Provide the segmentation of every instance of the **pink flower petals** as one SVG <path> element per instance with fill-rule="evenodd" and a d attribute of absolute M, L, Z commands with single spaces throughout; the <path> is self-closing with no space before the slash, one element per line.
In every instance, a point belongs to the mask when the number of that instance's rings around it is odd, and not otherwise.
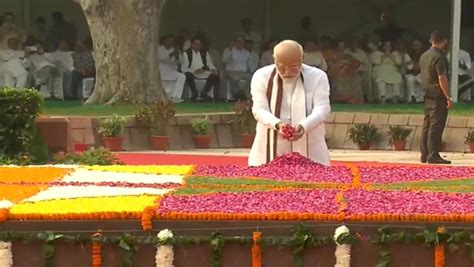
<path fill-rule="evenodd" d="M 342 166 L 327 167 L 316 163 L 308 159 L 297 153 L 290 153 L 279 157 L 267 164 L 257 167 L 222 166 L 204 166 L 198 167 L 196 174 L 201 175 L 206 175 L 220 177 L 256 177 L 273 179 L 283 181 L 317 182 L 349 183 L 353 180 L 349 168 Z"/>
<path fill-rule="evenodd" d="M 338 206 L 335 200 L 338 190 L 290 190 L 288 191 L 254 192 L 240 193 L 221 193 L 206 195 L 176 196 L 165 196 L 158 210 L 160 214 L 171 212 L 199 213 L 208 212 L 220 212 L 230 214 L 252 213 L 257 214 L 261 214 L 275 212 L 316 213 L 328 213 L 333 214 L 338 212 Z"/>
<path fill-rule="evenodd" d="M 344 193 L 344 197 L 348 205 L 347 214 L 401 214 L 405 215 L 418 214 L 451 214 L 474 213 L 474 194 L 449 193 L 435 192 L 426 192 L 416 191 L 412 192 L 382 191 L 369 191 L 354 189 Z"/>
<path fill-rule="evenodd" d="M 474 168 L 466 167 L 442 167 L 434 166 L 424 167 L 416 166 L 418 167 L 408 166 L 382 166 L 378 167 L 358 167 L 363 183 L 394 183 L 401 182 L 420 181 L 435 180 L 459 178 L 467 178 L 474 177 Z"/>

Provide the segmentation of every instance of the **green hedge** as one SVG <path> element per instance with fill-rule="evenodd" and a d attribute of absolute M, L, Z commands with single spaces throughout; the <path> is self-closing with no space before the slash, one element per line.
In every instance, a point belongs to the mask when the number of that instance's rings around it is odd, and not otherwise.
<path fill-rule="evenodd" d="M 40 108 L 42 104 L 42 98 L 38 91 L 30 89 L 22 89 L 0 88 L 0 156 L 8 158 L 15 158 L 22 154 L 30 154 L 34 140 L 35 130 L 35 120 L 38 116 L 40 112 Z"/>

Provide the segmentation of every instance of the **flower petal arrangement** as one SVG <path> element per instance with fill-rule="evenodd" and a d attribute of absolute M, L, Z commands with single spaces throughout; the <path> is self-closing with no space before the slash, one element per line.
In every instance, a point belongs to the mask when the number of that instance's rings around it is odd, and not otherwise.
<path fill-rule="evenodd" d="M 129 166 L 0 166 L 0 199 L 1 221 L 12 219 L 27 220 L 135 219 L 140 220 L 144 230 L 152 230 L 152 220 L 305 220 L 330 221 L 442 221 L 474 222 L 474 167 L 454 167 L 391 165 L 360 163 L 339 164 L 328 167 L 317 164 L 295 153 L 277 157 L 274 161 L 260 167 L 171 165 Z"/>

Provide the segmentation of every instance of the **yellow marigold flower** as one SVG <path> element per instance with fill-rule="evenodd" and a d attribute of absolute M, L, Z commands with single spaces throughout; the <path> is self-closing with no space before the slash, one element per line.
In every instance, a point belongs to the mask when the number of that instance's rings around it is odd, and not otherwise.
<path fill-rule="evenodd" d="M 53 218 L 55 215 L 68 214 L 79 214 L 102 213 L 108 213 L 112 212 L 121 213 L 140 213 L 148 206 L 153 206 L 157 196 L 131 196 L 109 197 L 86 198 L 68 199 L 52 200 L 29 203 L 23 203 L 15 205 L 10 208 L 10 214 L 14 215 L 23 215 L 25 216 L 29 214 L 44 215 L 51 215 Z"/>

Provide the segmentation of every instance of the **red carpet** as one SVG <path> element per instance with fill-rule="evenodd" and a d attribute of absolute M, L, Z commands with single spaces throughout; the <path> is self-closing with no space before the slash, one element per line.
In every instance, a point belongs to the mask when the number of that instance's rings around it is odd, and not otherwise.
<path fill-rule="evenodd" d="M 171 154 L 159 154 L 155 153 L 151 154 L 143 153 L 118 153 L 117 156 L 123 163 L 130 165 L 182 165 L 191 164 L 212 166 L 229 165 L 247 166 L 247 157 L 235 156 L 226 156 L 204 155 Z M 425 166 L 427 165 L 415 164 L 380 163 L 376 162 L 357 162 L 358 166 L 392 166 L 400 165 Z M 347 162 L 332 161 L 332 165 L 339 165 L 349 163 Z"/>

